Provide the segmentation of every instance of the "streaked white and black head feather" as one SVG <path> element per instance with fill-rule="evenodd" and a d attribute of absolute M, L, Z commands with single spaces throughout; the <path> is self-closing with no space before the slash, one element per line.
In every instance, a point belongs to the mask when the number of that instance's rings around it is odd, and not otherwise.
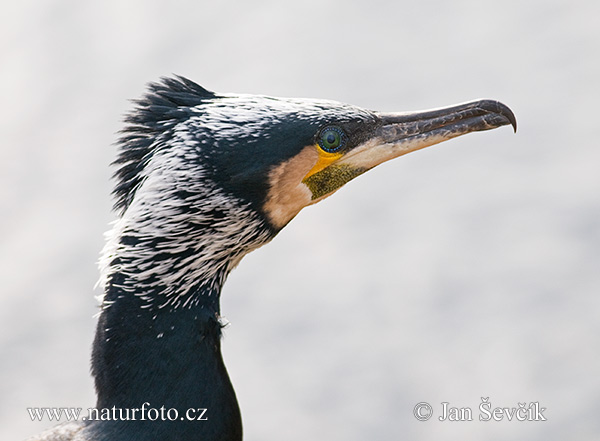
<path fill-rule="evenodd" d="M 136 108 L 126 119 L 127 125 L 122 134 L 116 166 L 115 207 L 120 216 L 115 222 L 101 260 L 101 283 L 105 289 L 104 305 L 108 306 L 114 300 L 110 296 L 135 295 L 145 300 L 147 307 L 172 308 L 191 306 L 200 302 L 199 296 L 216 294 L 230 271 L 245 254 L 269 241 L 282 226 L 271 223 L 263 210 L 271 187 L 270 172 L 309 145 L 314 145 L 319 128 L 331 121 L 348 124 L 374 118 L 370 113 L 348 105 L 318 100 L 283 99 L 248 95 L 217 95 L 179 76 L 150 86 L 148 94 L 137 102 Z"/>

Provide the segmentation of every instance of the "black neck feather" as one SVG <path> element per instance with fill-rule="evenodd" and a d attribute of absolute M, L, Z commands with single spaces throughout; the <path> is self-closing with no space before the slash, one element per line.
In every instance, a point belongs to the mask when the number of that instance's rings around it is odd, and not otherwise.
<path fill-rule="evenodd" d="M 145 308 L 146 302 L 134 295 L 120 293 L 114 288 L 109 288 L 106 295 L 113 298 L 113 303 L 102 311 L 94 343 L 92 366 L 98 396 L 97 407 L 101 412 L 114 407 L 124 413 L 128 409 L 141 409 L 144 404 L 146 409 L 177 409 L 177 421 L 140 421 L 140 412 L 136 421 L 93 422 L 87 429 L 95 435 L 93 439 L 117 441 L 122 440 L 241 440 L 242 434 L 240 413 L 235 394 L 224 365 L 220 349 L 221 325 L 219 318 L 219 293 L 204 294 L 196 293 L 206 301 L 190 308 L 167 309 Z M 194 409 L 190 414 L 200 421 L 187 421 L 187 409 Z"/>

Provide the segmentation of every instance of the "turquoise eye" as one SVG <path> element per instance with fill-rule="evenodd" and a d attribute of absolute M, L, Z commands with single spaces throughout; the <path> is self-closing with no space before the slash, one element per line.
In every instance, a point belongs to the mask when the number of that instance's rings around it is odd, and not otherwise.
<path fill-rule="evenodd" d="M 340 129 L 336 127 L 330 127 L 324 129 L 320 134 L 318 143 L 323 150 L 330 153 L 335 152 L 339 150 L 344 146 L 345 142 L 345 137 L 344 132 Z"/>

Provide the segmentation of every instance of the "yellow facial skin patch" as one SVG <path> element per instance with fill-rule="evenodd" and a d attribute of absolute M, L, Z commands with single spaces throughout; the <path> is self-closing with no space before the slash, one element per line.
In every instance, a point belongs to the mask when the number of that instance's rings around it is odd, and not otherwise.
<path fill-rule="evenodd" d="M 343 157 L 343 154 L 339 152 L 332 153 L 323 151 L 317 144 L 313 147 L 318 151 L 319 157 L 316 163 L 310 171 L 306 175 L 303 180 L 304 182 L 313 175 L 321 171 L 329 166 L 334 162 Z"/>

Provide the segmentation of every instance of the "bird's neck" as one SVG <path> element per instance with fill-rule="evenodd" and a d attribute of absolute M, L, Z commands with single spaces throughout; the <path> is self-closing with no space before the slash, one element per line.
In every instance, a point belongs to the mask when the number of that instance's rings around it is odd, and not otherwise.
<path fill-rule="evenodd" d="M 163 250 L 169 245 L 164 237 L 151 240 L 152 248 L 141 251 L 129 247 L 140 247 L 140 242 L 124 236 L 112 260 L 112 271 L 106 281 L 103 308 L 99 318 L 92 356 L 92 368 L 98 397 L 97 406 L 100 412 L 115 408 L 123 411 L 146 408 L 172 410 L 170 417 L 176 415 L 177 421 L 116 421 L 93 423 L 89 428 L 102 441 L 106 435 L 112 441 L 125 440 L 128 432 L 136 433 L 136 440 L 210 440 L 214 439 L 241 440 L 241 417 L 235 394 L 222 359 L 221 348 L 220 292 L 227 275 L 247 251 L 240 246 L 217 250 L 213 248 L 210 255 L 220 257 L 210 260 L 206 258 L 206 247 L 195 254 L 185 245 L 165 258 Z M 139 435 L 148 432 L 148 438 Z"/>
<path fill-rule="evenodd" d="M 148 439 L 174 440 L 185 439 L 241 439 L 241 419 L 236 397 L 221 356 L 221 328 L 218 293 L 212 291 L 204 302 L 187 308 L 143 308 L 145 301 L 138 296 L 119 293 L 118 289 L 109 290 L 106 296 L 114 296 L 114 302 L 100 314 L 93 351 L 93 371 L 98 395 L 97 408 L 100 414 L 116 410 L 118 418 L 130 420 L 103 422 L 101 435 L 111 434 L 109 439 L 128 439 L 125 435 L 129 430 L 136 432 L 139 440 L 147 439 L 139 434 L 148 432 Z M 132 418 L 133 409 L 137 409 L 137 420 Z M 98 424 L 89 430 L 98 430 Z M 159 415 L 156 421 L 148 420 Z M 144 414 L 144 408 L 146 421 L 141 420 Z"/>
<path fill-rule="evenodd" d="M 92 366 L 98 397 L 98 409 L 139 409 L 143 407 L 157 409 L 177 409 L 177 421 L 172 423 L 159 421 L 127 423 L 114 422 L 91 424 L 91 430 L 99 430 L 94 435 L 101 440 L 110 432 L 112 441 L 129 438 L 122 434 L 136 430 L 136 440 L 154 439 L 169 440 L 218 439 L 241 440 L 241 420 L 236 398 L 221 356 L 221 331 L 219 299 L 222 286 L 229 273 L 245 254 L 267 242 L 274 236 L 262 219 L 246 204 L 220 192 L 210 181 L 188 179 L 181 183 L 167 176 L 151 174 L 138 191 L 136 197 L 113 226 L 101 262 L 104 296 L 93 349 Z M 187 422 L 189 409 L 195 409 L 189 416 L 199 417 L 200 409 L 206 409 L 206 420 Z M 147 438 L 138 434 L 148 431 L 152 432 Z"/>

